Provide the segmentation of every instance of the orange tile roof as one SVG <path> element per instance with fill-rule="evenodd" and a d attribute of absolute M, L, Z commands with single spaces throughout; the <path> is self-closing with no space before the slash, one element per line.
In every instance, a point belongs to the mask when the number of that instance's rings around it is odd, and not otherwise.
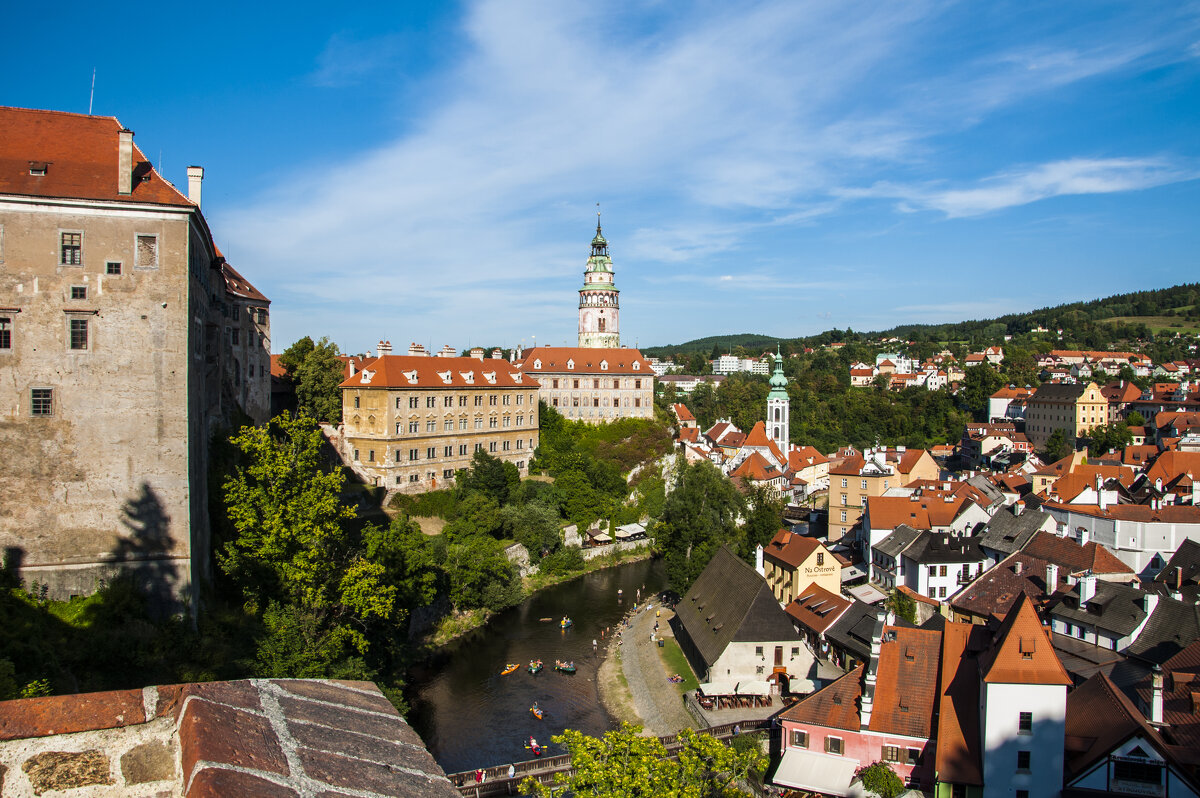
<path fill-rule="evenodd" d="M 813 582 L 802 591 L 801 595 L 785 607 L 785 612 L 803 626 L 819 634 L 823 633 L 832 626 L 854 602 L 842 596 L 834 594 Z"/>
<path fill-rule="evenodd" d="M 928 739 L 934 735 L 933 718 L 938 696 L 937 692 L 940 661 L 941 631 L 913 628 L 885 627 L 885 643 L 881 647 L 877 675 L 877 683 L 869 729 L 874 732 L 884 734 L 895 734 Z M 887 631 L 894 633 L 894 640 L 887 642 Z"/>
<path fill-rule="evenodd" d="M 1128 465 L 1135 466 L 1143 466 L 1152 462 L 1158 456 L 1159 452 L 1158 447 L 1152 444 L 1144 445 L 1133 445 L 1125 447 L 1122 453 L 1122 462 Z"/>
<path fill-rule="evenodd" d="M 1194 477 L 1200 477 L 1200 452 L 1167 451 L 1157 458 L 1153 464 L 1145 473 L 1151 482 L 1161 478 L 1164 484 L 1169 484 L 1181 475 L 1190 475 Z"/>
<path fill-rule="evenodd" d="M 979 687 L 978 662 L 975 652 L 981 649 L 989 636 L 986 627 L 969 623 L 947 622 L 942 633 L 941 672 L 935 770 L 942 781 L 982 786 L 982 758 L 979 709 Z"/>
<path fill-rule="evenodd" d="M 872 529 L 894 529 L 901 524 L 906 524 L 916 529 L 931 529 L 950 525 L 966 507 L 970 499 L 965 497 L 951 497 L 953 501 L 947 502 L 936 496 L 931 498 L 919 497 L 881 497 L 867 497 L 867 511 Z"/>
<path fill-rule="evenodd" d="M 695 421 L 695 417 L 685 405 L 681 403 L 676 403 L 671 406 L 680 422 Z"/>
<path fill-rule="evenodd" d="M 129 195 L 118 194 L 118 134 L 124 128 L 115 117 L 78 114 L 55 111 L 0 107 L 0 193 L 51 198 L 86 199 L 130 203 L 146 203 L 187 207 L 194 204 L 155 171 L 136 143 L 133 147 L 133 172 L 132 191 Z M 48 165 L 44 176 L 31 175 L 31 161 Z"/>
<path fill-rule="evenodd" d="M 828 458 L 814 447 L 805 445 L 806 446 L 794 446 L 788 452 L 788 467 L 793 470 L 799 471 L 810 466 L 818 465 L 828 462 Z"/>
<path fill-rule="evenodd" d="M 1115 479 L 1128 488 L 1133 482 L 1135 475 L 1131 469 L 1121 466 L 1089 465 L 1078 465 L 1053 483 L 1048 493 L 1057 496 L 1060 501 L 1070 502 L 1086 490 L 1095 487 L 1097 475 L 1106 482 L 1111 479 Z"/>
<path fill-rule="evenodd" d="M 681 441 L 689 443 L 696 443 L 699 439 L 699 430 L 694 427 L 684 427 L 679 430 L 678 439 Z"/>
<path fill-rule="evenodd" d="M 827 686 L 781 712 L 779 716 L 782 720 L 818 725 L 823 727 L 857 732 L 860 728 L 858 702 L 861 696 L 864 665 L 859 666 Z"/>
<path fill-rule="evenodd" d="M 768 545 L 764 549 L 764 557 L 769 556 L 793 568 L 799 567 L 814 551 L 823 546 L 818 539 L 797 534 L 781 529 L 775 535 Z"/>
<path fill-rule="evenodd" d="M 522 373 L 513 365 L 502 359 L 479 360 L 471 357 L 439 358 L 416 356 L 387 355 L 365 363 L 355 374 L 342 382 L 341 388 L 473 388 L 508 387 L 537 389 L 539 385 L 536 380 Z"/>
<path fill-rule="evenodd" d="M 743 443 L 743 447 L 752 447 L 765 448 L 773 455 L 777 462 L 784 464 L 788 461 L 773 440 L 768 438 L 766 434 L 765 422 L 757 421 Z"/>
<path fill-rule="evenodd" d="M 516 364 L 519 369 L 532 374 L 565 373 L 607 374 L 654 377 L 650 362 L 636 349 L 612 348 L 549 347 L 543 346 L 525 352 L 523 360 Z M 573 362 L 573 369 L 568 369 L 568 360 Z M 602 362 L 608 367 L 602 370 Z"/>
<path fill-rule="evenodd" d="M 1028 595 L 1021 593 L 1001 624 L 992 647 L 980 660 L 984 683 L 1060 685 L 1070 686 L 1072 682 L 1053 648 L 1049 637 Z"/>
<path fill-rule="evenodd" d="M 1200 506 L 1180 505 L 1164 505 L 1156 509 L 1148 505 L 1123 504 L 1117 505 L 1108 505 L 1103 511 L 1097 505 L 1072 505 L 1054 502 L 1044 502 L 1044 508 L 1067 511 L 1098 518 L 1113 518 L 1126 521 L 1145 522 L 1183 523 L 1200 524 Z"/>
<path fill-rule="evenodd" d="M 283 365 L 280 354 L 270 354 L 271 372 L 271 376 L 275 378 L 287 378 L 287 372 Z"/>
<path fill-rule="evenodd" d="M 756 481 L 765 481 L 775 479 L 782 476 L 781 472 L 758 451 L 753 451 L 729 476 Z"/>

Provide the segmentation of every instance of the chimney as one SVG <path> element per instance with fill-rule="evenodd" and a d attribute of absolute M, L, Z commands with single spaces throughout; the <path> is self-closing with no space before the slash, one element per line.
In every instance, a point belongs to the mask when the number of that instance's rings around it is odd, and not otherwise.
<path fill-rule="evenodd" d="M 1023 501 L 1016 501 L 1012 506 L 1013 516 L 1020 516 L 1023 512 L 1025 508 L 1025 505 Z"/>
<path fill-rule="evenodd" d="M 1047 595 L 1053 594 L 1056 589 L 1058 581 L 1058 568 L 1057 564 L 1051 563 L 1047 563 L 1046 568 L 1046 591 Z"/>
<path fill-rule="evenodd" d="M 493 359 L 503 359 L 503 353 L 501 349 L 497 348 L 492 350 L 491 357 Z"/>
<path fill-rule="evenodd" d="M 484 360 L 484 349 L 480 347 L 475 347 L 470 350 L 470 357 L 474 358 L 481 361 Z"/>
<path fill-rule="evenodd" d="M 188 190 L 188 199 L 198 207 L 202 206 L 201 205 L 202 185 L 204 176 L 204 171 L 203 167 L 197 166 L 190 166 L 187 168 Z"/>
<path fill-rule="evenodd" d="M 1150 723 L 1159 724 L 1163 723 L 1163 674 L 1161 666 L 1157 664 L 1153 667 L 1152 676 L 1152 692 L 1150 706 Z"/>
<path fill-rule="evenodd" d="M 132 194 L 133 148 L 133 131 L 124 128 L 119 131 L 118 138 L 118 193 L 125 196 Z"/>
<path fill-rule="evenodd" d="M 763 547 L 761 544 L 756 547 L 755 569 L 760 576 L 765 576 L 764 562 L 763 557 Z"/>
<path fill-rule="evenodd" d="M 348 362 L 349 376 L 353 377 L 357 372 L 357 363 L 356 358 L 350 357 Z"/>
<path fill-rule="evenodd" d="M 878 665 L 880 656 L 885 618 L 881 612 L 876 618 L 872 636 L 869 664 L 867 664 L 861 701 L 860 727 L 863 731 L 869 728 L 873 707 L 873 699 L 876 686 Z"/>
<path fill-rule="evenodd" d="M 389 341 L 380 340 L 377 346 L 377 357 L 382 357 L 386 355 L 390 355 L 392 351 L 392 346 Z"/>
<path fill-rule="evenodd" d="M 1106 507 L 1103 485 L 1103 479 L 1098 473 L 1095 482 L 1096 484 L 1097 500 L 1098 507 L 1101 512 L 1105 511 Z"/>
<path fill-rule="evenodd" d="M 1146 592 L 1141 596 L 1141 607 L 1147 616 L 1150 616 L 1154 611 L 1156 609 L 1159 598 L 1158 594 Z"/>
<path fill-rule="evenodd" d="M 1012 567 L 1013 573 L 1017 575 L 1021 575 L 1023 570 L 1023 562 L 1018 560 L 1013 563 Z"/>
<path fill-rule="evenodd" d="M 1093 599 L 1095 595 L 1097 578 L 1095 574 L 1090 571 L 1086 571 L 1079 580 L 1079 600 L 1081 605 Z"/>
<path fill-rule="evenodd" d="M 1088 529 L 1084 527 L 1078 527 L 1078 542 L 1080 546 L 1085 546 L 1089 543 L 1090 537 L 1090 533 Z"/>

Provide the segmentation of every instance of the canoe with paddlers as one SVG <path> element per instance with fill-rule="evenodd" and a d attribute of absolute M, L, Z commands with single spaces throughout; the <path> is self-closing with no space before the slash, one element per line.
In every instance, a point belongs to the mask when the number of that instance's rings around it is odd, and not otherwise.
<path fill-rule="evenodd" d="M 529 664 L 528 669 L 529 673 L 535 675 L 543 669 L 543 662 L 539 659 L 537 660 L 531 660 Z"/>
<path fill-rule="evenodd" d="M 556 660 L 555 666 L 555 670 L 565 673 L 572 674 L 576 672 L 576 667 L 573 661 L 562 661 Z"/>
<path fill-rule="evenodd" d="M 508 663 L 505 668 L 502 670 L 500 675 L 507 675 L 513 672 L 519 668 L 519 663 Z"/>

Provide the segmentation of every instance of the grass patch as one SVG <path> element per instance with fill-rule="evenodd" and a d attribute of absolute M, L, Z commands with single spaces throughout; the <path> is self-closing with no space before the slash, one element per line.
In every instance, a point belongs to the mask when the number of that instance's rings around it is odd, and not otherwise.
<path fill-rule="evenodd" d="M 668 674 L 677 674 L 683 677 L 683 681 L 674 685 L 681 695 L 690 690 L 696 689 L 699 683 L 677 641 L 672 637 L 666 637 L 663 647 L 658 650 Z"/>
<path fill-rule="evenodd" d="M 1177 332 L 1195 334 L 1200 333 L 1200 322 L 1191 321 L 1182 316 L 1126 316 L 1097 320 L 1103 323 L 1112 324 L 1144 324 L 1155 334 L 1165 333 L 1172 334 Z"/>
<path fill-rule="evenodd" d="M 456 612 L 446 616 L 439 622 L 435 631 L 428 641 L 429 646 L 437 647 L 445 645 L 454 639 L 485 624 L 492 614 L 487 609 L 479 608 L 470 611 Z"/>

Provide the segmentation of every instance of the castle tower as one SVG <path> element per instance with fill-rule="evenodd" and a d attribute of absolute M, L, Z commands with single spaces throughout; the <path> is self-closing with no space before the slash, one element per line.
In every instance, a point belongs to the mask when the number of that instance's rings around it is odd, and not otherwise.
<path fill-rule="evenodd" d="M 767 400 L 767 417 L 766 430 L 768 438 L 776 443 L 785 453 L 789 442 L 789 397 L 787 391 L 788 381 L 783 372 L 782 359 L 777 346 L 777 353 L 774 364 L 774 371 L 769 381 L 770 389 Z"/>
<path fill-rule="evenodd" d="M 614 283 L 613 269 L 606 240 L 602 235 L 598 211 L 596 233 L 591 243 L 591 252 L 584 274 L 584 285 L 579 291 L 579 313 L 578 346 L 582 348 L 620 348 L 619 323 L 619 292 Z"/>

